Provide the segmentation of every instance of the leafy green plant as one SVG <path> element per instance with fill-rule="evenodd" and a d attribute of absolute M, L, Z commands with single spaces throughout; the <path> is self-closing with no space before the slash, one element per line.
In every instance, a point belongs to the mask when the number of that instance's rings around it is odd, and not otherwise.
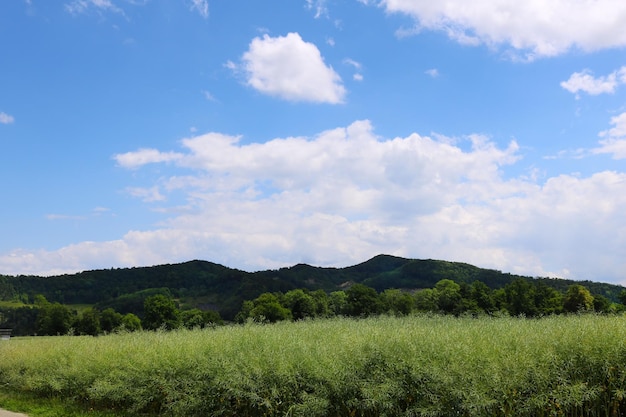
<path fill-rule="evenodd" d="M 0 392 L 24 394 L 46 399 L 61 399 L 84 408 L 136 415 L 193 416 L 458 416 L 470 417 L 495 416 L 626 416 L 626 317 L 584 314 L 536 319 L 440 316 L 436 315 L 315 320 L 219 327 L 208 329 L 123 333 L 97 337 L 59 337 L 15 338 L 0 344 Z"/>

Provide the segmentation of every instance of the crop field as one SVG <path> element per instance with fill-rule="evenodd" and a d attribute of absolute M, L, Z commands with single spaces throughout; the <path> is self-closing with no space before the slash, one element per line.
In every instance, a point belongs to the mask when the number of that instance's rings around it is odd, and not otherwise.
<path fill-rule="evenodd" d="M 622 316 L 598 316 L 590 314 L 537 319 L 503 318 L 458 318 L 443 316 L 382 317 L 358 320 L 341 318 L 269 325 L 251 324 L 213 329 L 126 333 L 97 337 L 58 337 L 16 338 L 0 343 L 0 393 L 20 392 L 40 397 L 66 400 L 88 409 L 114 410 L 126 415 L 169 416 L 539 416 L 626 416 L 626 318 Z"/>

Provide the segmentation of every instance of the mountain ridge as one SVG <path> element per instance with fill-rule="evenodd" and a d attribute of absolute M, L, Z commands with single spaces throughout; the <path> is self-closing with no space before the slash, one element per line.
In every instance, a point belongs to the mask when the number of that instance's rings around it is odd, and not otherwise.
<path fill-rule="evenodd" d="M 615 302 L 623 286 L 598 282 L 522 276 L 479 267 L 466 263 L 440 260 L 403 258 L 391 255 L 380 254 L 358 264 L 345 267 L 319 267 L 301 263 L 288 267 L 252 272 L 248 272 L 203 260 L 193 260 L 180 263 L 128 268 L 100 269 L 47 277 L 29 276 L 0 276 L 0 300 L 23 299 L 32 300 L 36 294 L 42 294 L 50 301 L 71 304 L 92 304 L 104 308 L 110 305 L 121 311 L 132 309 L 129 305 L 137 305 L 145 295 L 155 291 L 170 293 L 191 307 L 202 306 L 217 310 L 226 318 L 234 317 L 244 300 L 250 300 L 265 292 L 284 292 L 299 288 L 331 292 L 344 289 L 357 282 L 374 288 L 379 292 L 389 288 L 416 290 L 433 287 L 442 279 L 450 279 L 456 282 L 469 284 L 479 280 L 492 289 L 500 288 L 516 279 L 540 280 L 549 285 L 562 291 L 572 284 L 577 283 L 587 286 L 592 293 L 602 295 Z"/>

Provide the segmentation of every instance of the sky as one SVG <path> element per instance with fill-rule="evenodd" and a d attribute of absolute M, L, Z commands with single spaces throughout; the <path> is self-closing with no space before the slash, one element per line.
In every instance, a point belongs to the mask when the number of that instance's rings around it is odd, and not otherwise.
<path fill-rule="evenodd" d="M 248 271 L 272 269 L 303 263 L 329 268 L 358 264 L 378 254 L 464 262 L 509 273 L 626 284 L 626 3 L 622 0 L 474 0 L 172 0 L 3 0 L 0 4 L 0 274 L 52 275 L 93 269 L 144 266 L 201 259 Z"/>

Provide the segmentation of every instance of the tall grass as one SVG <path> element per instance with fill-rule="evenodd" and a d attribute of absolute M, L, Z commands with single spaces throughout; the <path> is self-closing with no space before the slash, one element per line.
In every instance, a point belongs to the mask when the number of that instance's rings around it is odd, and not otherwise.
<path fill-rule="evenodd" d="M 583 315 L 529 320 L 510 318 L 456 318 L 444 316 L 384 317 L 363 320 L 337 319 L 267 325 L 250 325 L 191 331 L 129 333 L 95 338 L 87 337 L 16 338 L 0 344 L 0 390 L 26 392 L 45 397 L 66 398 L 88 407 L 117 410 L 135 415 L 192 416 L 563 416 L 626 416 L 626 317 Z"/>

